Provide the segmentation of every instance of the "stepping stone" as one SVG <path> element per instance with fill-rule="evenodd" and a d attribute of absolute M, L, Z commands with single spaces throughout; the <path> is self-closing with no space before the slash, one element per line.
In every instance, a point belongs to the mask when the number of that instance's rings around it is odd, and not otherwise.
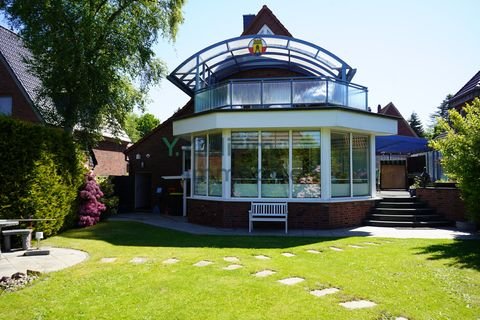
<path fill-rule="evenodd" d="M 310 295 L 311 294 L 317 297 L 321 297 L 326 295 L 333 294 L 339 291 L 339 289 L 335 288 L 325 288 L 327 289 L 318 290 L 314 290 L 310 291 Z"/>
<path fill-rule="evenodd" d="M 224 259 L 224 261 L 233 263 L 241 261 L 236 257 L 230 256 L 232 257 L 226 257 L 222 258 Z"/>
<path fill-rule="evenodd" d="M 370 242 L 364 242 L 363 244 L 369 245 L 373 245 L 378 246 L 379 244 L 378 243 Z"/>
<path fill-rule="evenodd" d="M 306 252 L 314 254 L 319 254 L 320 252 L 320 251 L 312 249 L 308 249 L 310 250 L 306 250 Z"/>
<path fill-rule="evenodd" d="M 358 300 L 356 301 L 352 301 L 341 303 L 339 304 L 342 306 L 348 309 L 356 309 L 367 308 L 376 306 L 376 303 L 366 300 Z"/>
<path fill-rule="evenodd" d="M 349 247 L 354 248 L 358 248 L 356 249 L 360 248 L 364 248 L 364 247 L 357 245 L 349 245 Z"/>
<path fill-rule="evenodd" d="M 258 255 L 254 256 L 256 259 L 263 260 L 269 260 L 270 258 L 270 257 L 263 255 Z"/>
<path fill-rule="evenodd" d="M 103 258 L 99 261 L 102 263 L 112 263 L 116 261 L 117 259 L 118 258 L 110 257 L 108 258 Z"/>
<path fill-rule="evenodd" d="M 396 317 L 395 320 L 408 320 L 408 318 L 402 317 Z"/>
<path fill-rule="evenodd" d="M 280 254 L 283 256 L 288 257 L 293 257 L 296 255 L 288 252 L 285 252 Z"/>
<path fill-rule="evenodd" d="M 165 264 L 174 264 L 179 262 L 181 260 L 174 258 L 170 258 L 165 260 L 162 262 Z"/>
<path fill-rule="evenodd" d="M 198 262 L 193 265 L 193 266 L 200 267 L 204 267 L 209 265 L 213 263 L 213 262 L 205 260 L 202 260 Z"/>
<path fill-rule="evenodd" d="M 271 270 L 265 269 L 267 270 L 263 270 L 258 272 L 254 274 L 252 274 L 256 277 L 265 277 L 275 274 L 276 272 Z"/>
<path fill-rule="evenodd" d="M 292 278 L 287 278 L 280 280 L 277 281 L 285 285 L 294 285 L 298 283 L 303 282 L 305 279 L 298 277 L 290 277 Z"/>
<path fill-rule="evenodd" d="M 244 266 L 237 264 L 232 264 L 228 266 L 223 268 L 223 270 L 234 270 L 242 268 Z"/>
<path fill-rule="evenodd" d="M 135 257 L 129 261 L 130 263 L 137 264 L 142 264 L 146 262 L 147 260 L 147 258 L 141 257 Z"/>
<path fill-rule="evenodd" d="M 334 251 L 341 252 L 339 251 L 343 251 L 343 249 L 337 247 L 331 246 L 330 249 Z"/>

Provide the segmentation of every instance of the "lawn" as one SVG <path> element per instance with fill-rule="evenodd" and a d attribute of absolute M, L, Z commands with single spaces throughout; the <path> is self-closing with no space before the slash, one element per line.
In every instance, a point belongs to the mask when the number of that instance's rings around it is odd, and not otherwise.
<path fill-rule="evenodd" d="M 45 241 L 44 245 L 75 248 L 86 251 L 91 255 L 88 260 L 71 268 L 45 275 L 31 286 L 17 292 L 2 294 L 0 298 L 1 319 L 394 319 L 399 316 L 410 319 L 479 319 L 480 313 L 480 241 L 408 239 L 389 239 L 356 237 L 336 239 L 326 238 L 197 236 L 130 222 L 106 222 L 90 228 L 72 230 Z M 345 309 L 338 303 L 362 299 L 373 301 L 378 305 L 371 308 L 352 310 Z M 222 269 L 231 263 L 224 261 L 225 256 L 236 256 L 244 268 L 228 271 Z M 321 297 L 310 295 L 310 290 L 337 287 L 339 292 Z M 306 281 L 290 286 L 276 282 L 287 277 L 301 277 Z M 263 279 L 251 275 L 266 269 L 277 272 Z M 192 266 L 200 260 L 208 260 L 214 263 L 204 267 Z M 134 264 L 129 261 L 136 257 L 146 258 L 146 263 Z M 167 265 L 162 261 L 174 257 L 179 259 L 179 263 Z M 116 261 L 109 263 L 100 262 L 104 257 L 116 257 Z M 267 255 L 269 260 L 258 260 L 255 255 Z M 282 256 L 286 251 L 295 255 L 291 257 Z M 321 253 L 311 253 L 306 250 L 316 250 Z M 344 251 L 331 250 L 332 246 Z"/>

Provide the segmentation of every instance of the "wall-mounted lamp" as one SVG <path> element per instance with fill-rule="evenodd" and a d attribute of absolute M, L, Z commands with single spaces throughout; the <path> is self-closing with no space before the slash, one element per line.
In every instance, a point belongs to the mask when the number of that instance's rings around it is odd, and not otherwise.
<path fill-rule="evenodd" d="M 136 156 L 135 156 L 137 160 L 140 160 L 141 158 L 141 154 L 137 153 Z"/>

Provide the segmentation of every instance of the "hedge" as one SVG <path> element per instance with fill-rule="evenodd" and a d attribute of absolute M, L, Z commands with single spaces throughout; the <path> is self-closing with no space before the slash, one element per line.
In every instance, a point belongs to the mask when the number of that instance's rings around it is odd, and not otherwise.
<path fill-rule="evenodd" d="M 82 184 L 85 171 L 81 155 L 71 136 L 59 129 L 19 121 L 0 115 L 0 218 L 5 219 L 29 218 L 48 219 L 55 219 L 54 221 L 38 222 L 33 224 L 34 228 L 48 236 L 52 235 L 63 229 L 73 226 L 76 222 L 78 206 L 77 199 L 78 189 Z"/>

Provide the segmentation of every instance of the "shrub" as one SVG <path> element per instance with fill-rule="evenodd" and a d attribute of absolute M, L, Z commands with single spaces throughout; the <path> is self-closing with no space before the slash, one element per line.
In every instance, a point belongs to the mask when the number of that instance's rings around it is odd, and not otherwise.
<path fill-rule="evenodd" d="M 108 177 L 104 176 L 105 177 L 98 177 L 97 180 L 104 195 L 100 200 L 106 207 L 105 212 L 101 216 L 101 220 L 105 219 L 112 215 L 117 214 L 118 211 L 119 199 L 115 194 L 114 185 L 112 181 L 112 177 Z"/>
<path fill-rule="evenodd" d="M 58 129 L 23 122 L 6 117 L 0 116 L 0 180 L 0 218 L 5 219 L 33 218 L 44 219 L 56 219 L 52 221 L 35 222 L 34 227 L 48 236 L 55 234 L 60 230 L 70 227 L 74 225 L 77 212 L 77 190 L 81 185 L 84 172 L 82 165 L 83 159 L 71 136 Z"/>
<path fill-rule="evenodd" d="M 92 171 L 85 175 L 85 184 L 83 188 L 79 194 L 80 201 L 79 216 L 79 225 L 83 227 L 95 225 L 96 223 L 100 221 L 100 216 L 102 212 L 106 210 L 106 207 L 100 200 L 104 195 L 96 181 L 95 176 Z"/>

